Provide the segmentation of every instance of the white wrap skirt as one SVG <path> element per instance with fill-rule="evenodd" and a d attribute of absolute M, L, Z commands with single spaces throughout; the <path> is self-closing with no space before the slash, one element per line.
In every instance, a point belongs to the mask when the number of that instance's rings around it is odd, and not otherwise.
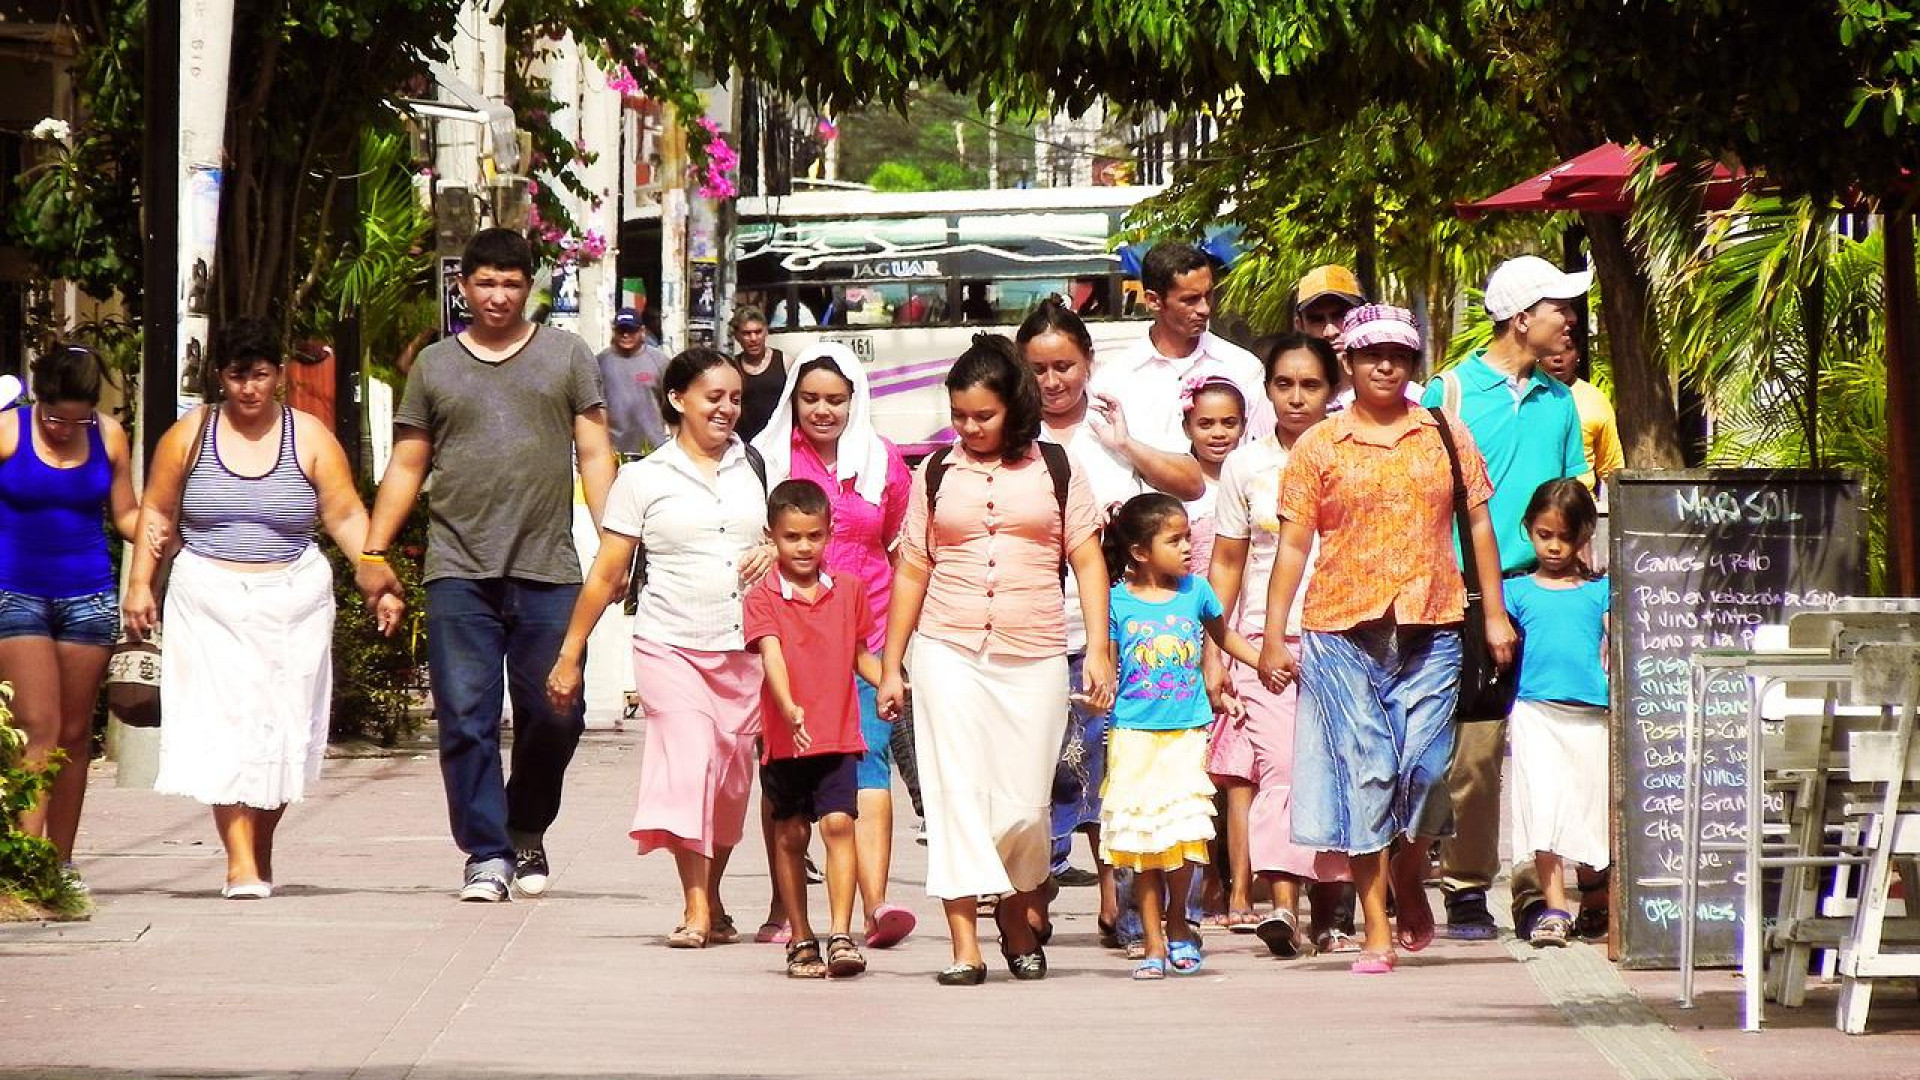
<path fill-rule="evenodd" d="M 241 805 L 270 810 L 302 799 L 307 784 L 318 777 L 327 745 L 332 678 L 331 647 L 335 608 L 330 565 L 315 545 L 285 567 L 259 572 L 237 571 L 183 549 L 175 558 L 164 608 L 161 665 L 162 728 L 156 791 L 187 796 L 210 805 Z"/>
<path fill-rule="evenodd" d="M 1067 720 L 1068 662 L 1064 655 L 1037 659 L 985 655 L 920 635 L 914 642 L 910 664 L 916 708 L 914 732 L 927 829 L 929 894 L 946 900 L 1035 890 L 1046 880 L 1050 865 L 1050 804 L 1053 778 Z"/>

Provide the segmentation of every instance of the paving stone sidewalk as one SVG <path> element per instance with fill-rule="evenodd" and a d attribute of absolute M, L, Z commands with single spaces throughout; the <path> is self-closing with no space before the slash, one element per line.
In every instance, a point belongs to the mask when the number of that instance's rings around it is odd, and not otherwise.
<path fill-rule="evenodd" d="M 670 859 L 636 857 L 626 835 L 638 776 L 639 735 L 591 730 L 571 769 L 563 814 L 548 838 L 555 880 L 550 896 L 493 906 L 453 901 L 462 859 L 448 840 L 439 774 L 431 753 L 331 761 L 312 799 L 288 812 L 276 861 L 277 896 L 252 904 L 218 899 L 223 864 L 206 810 L 185 801 L 115 787 L 112 765 L 96 765 L 78 860 L 100 904 L 89 924 L 0 927 L 0 1075 L 44 1077 L 240 1077 L 403 1078 L 580 1076 L 771 1077 L 1129 1077 L 1168 1067 L 1184 1075 L 1344 1078 L 1616 1077 L 1887 1076 L 1920 1074 L 1914 1010 L 1888 1001 L 1893 1033 L 1854 1041 L 1811 1024 L 1757 1037 L 1715 1031 L 1677 1035 L 1626 986 L 1659 991 L 1658 979 L 1623 979 L 1588 946 L 1547 957 L 1500 945 L 1439 943 L 1385 979 L 1351 976 L 1339 959 L 1274 962 L 1253 938 L 1212 932 L 1203 975 L 1135 985 L 1123 960 L 1096 945 L 1093 888 L 1065 890 L 1047 981 L 1015 984 L 997 967 L 984 988 L 938 988 L 930 977 L 948 958 L 937 906 L 923 895 L 924 850 L 913 843 L 910 811 L 898 821 L 893 897 L 918 911 L 923 931 L 899 949 L 871 953 L 868 976 L 829 984 L 785 980 L 779 947 L 748 944 L 680 952 L 662 947 L 680 907 Z M 756 833 L 739 852 L 725 899 L 743 929 L 764 917 L 770 889 Z"/>

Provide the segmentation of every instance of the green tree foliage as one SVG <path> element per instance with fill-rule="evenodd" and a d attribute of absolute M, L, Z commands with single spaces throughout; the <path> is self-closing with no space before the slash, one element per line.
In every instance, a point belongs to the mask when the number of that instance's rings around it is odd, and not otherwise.
<path fill-rule="evenodd" d="M 1446 207 L 1389 167 L 1426 158 L 1430 175 L 1453 199 L 1485 194 L 1528 176 L 1544 152 L 1566 158 L 1610 138 L 1662 147 L 1684 163 L 1734 156 L 1795 192 L 1870 191 L 1920 167 L 1920 36 L 1912 3 L 1899 0 L 1816 0 L 1799 6 L 1757 0 L 1415 0 L 1410 3 L 1309 4 L 1306 0 L 1048 0 L 962 7 L 956 0 L 794 0 L 789 6 L 717 0 L 702 7 L 715 30 L 701 49 L 818 105 L 900 104 L 914 83 L 938 83 L 1006 110 L 1078 110 L 1096 100 L 1161 110 L 1209 109 L 1227 120 L 1235 163 L 1193 179 L 1195 214 L 1214 201 L 1210 192 L 1258 186 L 1258 175 L 1288 153 L 1348 136 L 1389 145 L 1361 146 L 1350 179 L 1334 171 L 1308 179 L 1302 205 L 1326 199 L 1320 220 L 1358 234 L 1331 246 L 1316 243 L 1314 226 L 1267 226 L 1277 241 L 1334 250 L 1382 245 L 1380 269 L 1407 282 L 1437 281 L 1436 256 L 1479 238 L 1450 232 Z M 1638 465 L 1677 464 L 1681 458 L 1668 369 L 1655 350 L 1647 270 L 1629 244 L 1623 221 L 1587 213 L 1581 220 L 1606 297 L 1608 329 L 1629 460 Z M 1284 200 L 1254 198 L 1234 203 L 1234 218 L 1258 231 Z M 1412 156 L 1392 153 L 1396 137 L 1418 146 Z M 1383 208 L 1402 223 L 1381 228 Z"/>
<path fill-rule="evenodd" d="M 444 40 L 456 30 L 461 0 L 270 0 L 235 5 L 214 316 L 272 315 L 288 326 L 308 326 L 339 277 L 334 264 L 345 251 L 364 250 L 366 235 L 353 220 L 363 133 L 395 138 L 402 130 L 398 97 L 428 92 L 427 63 L 447 58 Z M 144 2 L 76 7 L 77 73 L 85 114 L 69 150 L 30 175 L 8 229 L 44 277 L 72 279 L 97 297 L 118 293 L 137 303 L 139 292 L 139 169 L 143 148 Z M 637 92 L 672 101 L 689 117 L 699 113 L 693 60 L 678 44 L 692 37 L 694 25 L 683 5 L 665 0 L 507 0 L 492 12 L 524 63 L 548 41 L 569 32 L 605 64 L 626 66 Z M 588 151 L 535 138 L 544 155 L 535 168 L 560 185 L 578 186 L 571 172 Z M 545 119 L 529 103 L 521 121 L 540 134 Z M 704 131 L 691 139 L 696 156 L 707 146 Z M 523 78 L 523 92 L 530 100 L 540 88 Z"/>

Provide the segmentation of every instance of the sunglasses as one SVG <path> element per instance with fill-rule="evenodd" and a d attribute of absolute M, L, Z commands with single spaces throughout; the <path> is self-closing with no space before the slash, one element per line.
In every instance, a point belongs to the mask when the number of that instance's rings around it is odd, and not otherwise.
<path fill-rule="evenodd" d="M 51 427 L 60 428 L 83 428 L 94 427 L 98 425 L 98 418 L 94 416 L 77 419 L 66 419 L 42 412 L 40 416 L 41 421 Z"/>

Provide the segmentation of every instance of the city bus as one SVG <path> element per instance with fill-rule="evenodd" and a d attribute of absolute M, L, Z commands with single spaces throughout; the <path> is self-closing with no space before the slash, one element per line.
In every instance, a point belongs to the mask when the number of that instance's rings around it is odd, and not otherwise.
<path fill-rule="evenodd" d="M 1123 273 L 1117 242 L 1123 219 L 1136 202 L 1161 190 L 1154 187 L 1086 187 L 895 193 L 838 190 L 739 200 L 736 239 L 738 304 L 753 304 L 767 314 L 771 344 L 791 357 L 822 338 L 846 344 L 868 368 L 877 429 L 912 455 L 952 440 L 943 380 L 952 362 L 980 331 L 1010 336 L 1038 303 L 1057 293 L 1085 319 L 1098 352 L 1141 339 L 1148 316 L 1137 280 Z"/>

